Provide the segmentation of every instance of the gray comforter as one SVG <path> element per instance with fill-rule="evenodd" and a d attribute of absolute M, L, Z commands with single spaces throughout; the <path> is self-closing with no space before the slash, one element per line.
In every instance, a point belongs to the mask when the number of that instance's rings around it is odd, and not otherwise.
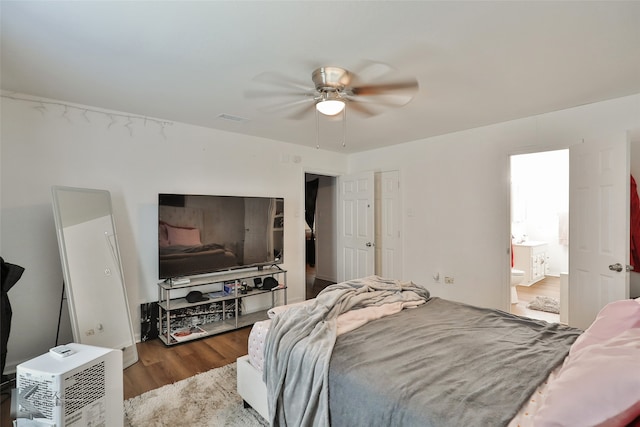
<path fill-rule="evenodd" d="M 570 346 L 582 331 L 576 329 L 521 317 L 495 310 L 480 308 L 432 297 L 426 304 L 367 324 L 337 339 L 330 365 L 329 388 L 331 426 L 438 426 L 502 426 L 508 424 L 535 389 L 566 356 Z"/>
<path fill-rule="evenodd" d="M 320 293 L 313 304 L 292 308 L 283 315 L 279 315 L 272 319 L 264 351 L 264 379 L 267 386 L 268 404 L 271 424 L 275 426 L 329 426 L 328 393 L 328 375 L 329 363 L 336 338 L 336 320 L 339 315 L 350 310 L 396 302 L 426 300 L 429 296 L 429 291 L 410 282 L 405 283 L 373 276 L 367 278 L 350 281 L 330 286 Z"/>

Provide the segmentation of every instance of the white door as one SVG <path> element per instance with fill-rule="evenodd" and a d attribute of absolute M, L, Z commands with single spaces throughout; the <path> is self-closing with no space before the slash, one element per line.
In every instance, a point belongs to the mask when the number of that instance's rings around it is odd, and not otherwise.
<path fill-rule="evenodd" d="M 583 143 L 570 147 L 570 211 L 569 292 L 569 325 L 584 329 L 590 325 L 602 307 L 612 301 L 629 298 L 629 274 L 626 270 L 629 260 L 629 146 L 626 133 L 608 137 L 583 141 Z M 622 267 L 621 271 L 616 271 L 609 268 L 618 264 Z"/>
<path fill-rule="evenodd" d="M 365 172 L 354 175 L 342 176 L 338 178 L 338 211 L 340 215 L 338 222 L 338 282 L 356 278 L 365 277 L 375 273 L 374 228 L 375 217 L 374 212 L 374 172 Z"/>
<path fill-rule="evenodd" d="M 375 230 L 375 250 L 376 256 L 375 263 L 377 275 L 384 277 L 398 279 L 402 279 L 402 263 L 401 216 L 399 171 L 389 171 L 375 174 L 375 215 L 376 219 Z"/>

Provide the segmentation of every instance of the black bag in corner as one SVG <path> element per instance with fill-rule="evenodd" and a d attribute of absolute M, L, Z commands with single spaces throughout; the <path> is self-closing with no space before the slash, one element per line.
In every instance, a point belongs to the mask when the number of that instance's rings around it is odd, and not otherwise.
<path fill-rule="evenodd" d="M 275 288 L 280 285 L 279 284 L 277 280 L 275 278 L 271 277 L 267 277 L 263 279 L 262 285 L 262 289 L 269 290 Z"/>
<path fill-rule="evenodd" d="M 1 272 L 1 287 L 2 293 L 0 301 L 1 330 L 0 349 L 1 353 L 0 366 L 0 373 L 2 377 L 2 382 L 5 382 L 4 370 L 6 361 L 7 347 L 10 331 L 12 311 L 8 296 L 8 292 L 21 277 L 24 271 L 23 267 L 17 265 L 6 263 L 0 256 Z"/>

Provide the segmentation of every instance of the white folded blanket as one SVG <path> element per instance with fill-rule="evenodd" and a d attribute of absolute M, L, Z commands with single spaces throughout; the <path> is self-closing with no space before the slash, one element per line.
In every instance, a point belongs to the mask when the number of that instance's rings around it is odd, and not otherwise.
<path fill-rule="evenodd" d="M 276 316 L 292 308 L 307 305 L 312 304 L 314 300 L 310 299 L 311 300 L 307 300 L 295 303 L 273 307 L 274 308 L 269 309 L 267 313 L 269 318 L 272 319 Z"/>
<path fill-rule="evenodd" d="M 373 320 L 397 313 L 406 308 L 413 308 L 425 303 L 425 299 L 417 301 L 400 301 L 392 303 L 384 304 L 380 306 L 372 306 L 349 311 L 338 316 L 336 320 L 337 324 L 336 337 L 349 332 Z M 313 304 L 314 300 L 308 300 L 286 305 L 278 306 L 268 310 L 268 316 L 271 320 L 276 316 L 281 314 L 292 308 Z"/>

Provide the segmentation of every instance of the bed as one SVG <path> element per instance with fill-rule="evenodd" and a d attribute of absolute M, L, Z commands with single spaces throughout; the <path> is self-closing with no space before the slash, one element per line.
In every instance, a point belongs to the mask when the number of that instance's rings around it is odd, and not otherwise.
<path fill-rule="evenodd" d="M 475 425 L 507 426 L 596 425 L 609 426 L 640 425 L 640 300 L 622 300 L 607 305 L 585 332 L 565 326 L 524 318 L 500 311 L 476 307 L 422 294 L 423 303 L 405 304 L 401 309 L 370 315 L 353 323 L 353 318 L 372 307 L 378 311 L 389 304 L 352 304 L 354 297 L 361 298 L 362 283 L 377 296 L 381 292 L 402 293 L 417 286 L 374 277 L 356 280 L 354 293 L 344 289 L 354 285 L 347 282 L 329 287 L 313 301 L 282 307 L 270 314 L 271 319 L 254 325 L 249 338 L 249 354 L 238 359 L 238 392 L 246 402 L 274 425 L 466 426 Z M 326 356 L 326 330 L 336 330 L 325 367 L 321 363 Z M 289 329 L 290 324 L 304 324 L 303 316 L 322 320 L 316 324 Z M 341 293 L 349 298 L 335 298 L 332 294 Z M 320 340 L 321 350 L 311 349 Z"/>
<path fill-rule="evenodd" d="M 236 256 L 231 250 L 220 244 L 213 243 L 211 244 L 187 245 L 176 245 L 159 248 L 159 271 L 160 277 L 176 277 L 185 275 L 185 271 L 192 272 L 205 272 L 230 268 L 239 265 Z"/>
<path fill-rule="evenodd" d="M 197 273 L 230 268 L 238 265 L 237 249 L 231 247 L 229 243 L 211 242 L 216 236 L 208 236 L 202 209 L 185 207 L 160 206 L 159 210 L 158 233 L 159 261 L 159 273 L 162 278 L 183 276 L 186 272 Z"/>

